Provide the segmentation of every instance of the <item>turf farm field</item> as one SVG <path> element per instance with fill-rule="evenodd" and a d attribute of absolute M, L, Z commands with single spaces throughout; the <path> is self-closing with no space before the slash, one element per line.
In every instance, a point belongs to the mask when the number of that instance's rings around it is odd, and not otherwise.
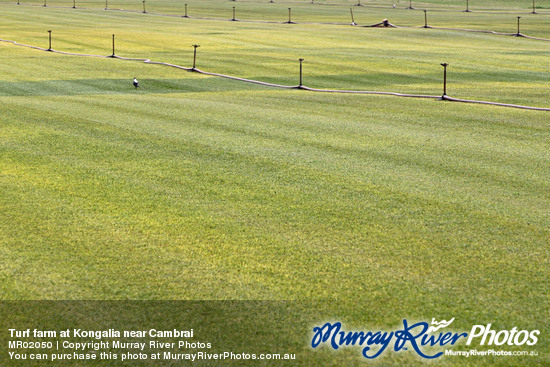
<path fill-rule="evenodd" d="M 434 98 L 410 98 L 388 95 L 328 93 L 255 84 L 135 60 L 69 55 L 0 42 L 0 299 L 5 300 L 207 300 L 316 302 L 315 310 L 302 305 L 292 311 L 299 320 L 340 321 L 357 330 L 392 330 L 406 318 L 411 320 L 454 319 L 453 329 L 469 331 L 474 324 L 492 324 L 495 330 L 541 330 L 536 348 L 512 347 L 508 350 L 537 350 L 538 357 L 442 358 L 432 363 L 445 366 L 510 365 L 549 365 L 550 111 L 443 101 L 443 63 L 447 63 L 447 95 L 456 98 L 550 109 L 550 1 L 537 1 L 535 15 L 530 1 L 471 0 L 465 13 L 466 1 L 426 0 L 422 2 L 396 1 L 326 1 L 188 1 L 186 19 L 184 1 L 107 1 L 82 0 L 22 1 L 0 2 L 0 39 L 48 49 L 50 29 L 53 50 L 79 54 L 111 56 L 114 33 L 116 56 L 193 67 L 193 44 L 197 44 L 196 69 L 285 86 L 298 86 L 301 57 L 304 85 L 310 88 L 426 95 Z M 327 347 L 311 351 L 309 329 L 285 342 L 298 347 L 303 358 L 294 365 L 366 365 L 359 349 L 333 350 Z M 421 365 L 424 361 L 412 351 L 386 352 L 375 365 Z M 386 20 L 399 27 L 365 27 Z M 515 37 L 520 16 L 520 33 L 534 38 Z M 141 84 L 136 90 L 131 83 L 135 76 Z M 351 26 L 351 9 L 357 26 Z"/>

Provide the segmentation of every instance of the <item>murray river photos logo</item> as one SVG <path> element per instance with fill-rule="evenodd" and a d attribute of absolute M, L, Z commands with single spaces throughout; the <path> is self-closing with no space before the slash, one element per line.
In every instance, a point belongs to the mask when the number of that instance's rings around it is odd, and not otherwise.
<path fill-rule="evenodd" d="M 444 351 L 428 352 L 424 349 L 431 347 L 448 347 L 464 341 L 468 346 L 473 343 L 477 345 L 500 346 L 504 345 L 513 346 L 519 346 L 523 345 L 532 346 L 536 344 L 538 340 L 539 330 L 527 331 L 514 327 L 510 330 L 492 330 L 491 324 L 483 325 L 474 325 L 469 333 L 464 332 L 458 333 L 443 330 L 453 322 L 454 318 L 448 321 L 444 320 L 438 321 L 432 319 L 431 325 L 426 322 L 409 323 L 405 318 L 403 322 L 403 328 L 392 331 L 344 331 L 340 322 L 328 323 L 313 328 L 313 336 L 311 342 L 312 348 L 316 348 L 324 344 L 336 350 L 343 347 L 354 346 L 362 348 L 362 356 L 368 359 L 374 359 L 381 355 L 387 350 L 398 352 L 411 349 L 423 358 L 430 359 L 438 358 L 443 355 Z"/>

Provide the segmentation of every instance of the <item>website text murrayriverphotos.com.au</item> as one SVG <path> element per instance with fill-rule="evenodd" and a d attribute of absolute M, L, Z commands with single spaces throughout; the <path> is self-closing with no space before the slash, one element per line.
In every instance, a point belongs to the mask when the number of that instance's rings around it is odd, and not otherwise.
<path fill-rule="evenodd" d="M 465 346 L 486 346 L 509 347 L 522 346 L 528 348 L 536 345 L 540 334 L 540 330 L 522 330 L 515 326 L 509 330 L 493 330 L 491 324 L 481 325 L 473 325 L 470 332 L 446 332 L 441 330 L 451 325 L 455 318 L 448 321 L 444 320 L 439 322 L 433 319 L 431 325 L 426 322 L 409 323 L 405 318 L 403 322 L 403 329 L 391 331 L 345 331 L 340 322 L 327 323 L 313 328 L 313 335 L 311 339 L 311 347 L 315 349 L 323 345 L 327 345 L 335 350 L 345 347 L 362 347 L 361 355 L 368 359 L 374 359 L 380 356 L 385 352 L 391 350 L 395 352 L 405 351 L 411 349 L 421 357 L 427 359 L 434 359 L 443 356 L 538 356 L 538 352 L 533 350 L 494 350 L 480 351 L 473 349 L 465 351 L 448 349 L 433 351 L 433 347 L 444 347 L 458 345 L 465 341 Z"/>

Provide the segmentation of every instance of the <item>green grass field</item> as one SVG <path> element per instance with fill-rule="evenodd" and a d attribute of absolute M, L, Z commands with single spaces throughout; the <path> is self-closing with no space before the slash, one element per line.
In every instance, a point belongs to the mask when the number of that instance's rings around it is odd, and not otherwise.
<path fill-rule="evenodd" d="M 322 300 L 322 311 L 358 326 L 372 324 L 389 329 L 404 319 L 456 318 L 455 328 L 469 329 L 474 323 L 490 323 L 501 329 L 520 328 L 548 333 L 549 290 L 548 246 L 550 235 L 550 112 L 383 96 L 328 94 L 271 88 L 133 61 L 60 55 L 0 42 L 0 297 L 4 300 L 84 299 L 115 300 Z M 491 34 L 417 28 L 424 24 L 423 12 L 391 8 L 391 1 L 374 2 L 389 8 L 354 8 L 357 23 L 372 24 L 387 18 L 393 23 L 415 28 L 364 28 L 313 23 L 349 22 L 349 6 L 210 1 L 188 3 L 197 17 L 230 18 L 232 6 L 238 7 L 238 19 L 286 21 L 288 6 L 295 8 L 294 21 L 309 24 L 282 24 L 191 19 L 140 14 L 141 2 L 115 1 L 108 6 L 137 12 L 104 11 L 104 2 L 82 2 L 88 9 L 71 9 L 72 1 L 48 1 L 48 7 L 1 3 L 0 39 L 48 48 L 48 30 L 52 30 L 54 50 L 110 56 L 112 34 L 116 34 L 116 55 L 191 66 L 194 44 L 200 44 L 196 66 L 202 70 L 286 85 L 298 85 L 298 58 L 304 58 L 304 84 L 310 87 L 442 95 L 442 62 L 448 62 L 448 95 L 455 97 L 550 108 L 548 68 L 550 42 Z M 430 12 L 430 25 L 515 33 L 517 15 L 522 15 L 522 33 L 550 39 L 550 15 L 527 15 L 531 2 L 501 2 L 471 0 L 470 7 L 508 9 L 508 13 L 484 14 L 453 12 Z M 442 365 L 517 365 L 518 360 L 490 359 L 476 360 L 444 359 Z M 172 1 L 149 2 L 150 12 L 182 15 L 183 4 Z M 547 365 L 548 337 L 542 337 L 536 347 L 541 357 L 521 360 L 522 365 Z M 462 11 L 463 1 L 430 1 L 421 6 Z M 420 362 L 411 354 L 397 354 L 384 361 L 398 364 Z M 357 362 L 359 357 L 351 353 L 325 355 Z M 130 85 L 135 75 L 143 87 L 136 90 Z"/>

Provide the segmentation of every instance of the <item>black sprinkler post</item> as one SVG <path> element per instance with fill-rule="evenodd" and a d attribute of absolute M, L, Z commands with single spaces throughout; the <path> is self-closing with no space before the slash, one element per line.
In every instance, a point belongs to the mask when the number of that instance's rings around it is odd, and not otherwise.
<path fill-rule="evenodd" d="M 360 0 L 358 0 L 357 4 L 354 5 L 356 6 L 362 6 Z"/>
<path fill-rule="evenodd" d="M 408 9 L 414 9 L 412 5 L 412 0 L 409 0 L 409 5 Z"/>
<path fill-rule="evenodd" d="M 428 28 L 427 17 L 427 10 L 424 10 L 424 12 L 425 24 L 423 28 Z"/>
<path fill-rule="evenodd" d="M 105 0 L 105 10 L 108 10 L 108 0 Z"/>
<path fill-rule="evenodd" d="M 237 21 L 236 16 L 236 10 L 234 5 L 233 7 L 233 18 L 230 20 L 235 21 Z"/>
<path fill-rule="evenodd" d="M 353 13 L 352 8 L 350 8 L 351 20 L 352 20 L 351 25 L 356 25 L 358 24 L 354 21 L 354 17 Z"/>
<path fill-rule="evenodd" d="M 193 64 L 192 70 L 195 70 L 196 64 L 196 58 L 197 48 L 201 46 L 199 45 L 195 44 L 191 46 L 194 47 L 194 51 Z"/>
<path fill-rule="evenodd" d="M 300 68 L 299 83 L 299 84 L 300 89 L 303 85 L 302 70 L 302 62 L 305 60 L 302 58 L 299 59 L 300 64 Z"/>
<path fill-rule="evenodd" d="M 535 0 L 533 0 L 533 7 L 532 14 L 536 14 L 537 13 L 535 9 Z"/>
<path fill-rule="evenodd" d="M 73 0 L 73 9 L 77 8 L 76 7 L 76 0 Z"/>
<path fill-rule="evenodd" d="M 522 17 L 518 16 L 517 19 L 517 32 L 516 36 L 521 36 L 520 29 L 520 18 Z"/>
<path fill-rule="evenodd" d="M 466 0 L 466 8 L 465 12 L 470 12 L 469 7 L 469 0 Z"/>
<path fill-rule="evenodd" d="M 115 34 L 112 34 L 112 53 L 111 57 L 115 57 Z"/>
<path fill-rule="evenodd" d="M 447 79 L 447 74 L 446 70 L 447 70 L 448 63 L 443 63 L 440 65 L 444 67 L 444 81 L 443 85 L 444 89 L 443 90 L 443 94 L 442 99 L 445 99 L 446 94 L 447 95 L 446 91 Z"/>
<path fill-rule="evenodd" d="M 185 4 L 185 12 L 183 17 L 188 18 L 189 16 L 188 17 L 187 5 L 189 4 Z"/>
<path fill-rule="evenodd" d="M 143 2 L 143 13 L 146 13 L 146 9 L 145 5 L 146 1 L 145 0 L 141 1 Z"/>
<path fill-rule="evenodd" d="M 284 23 L 288 24 L 292 24 L 291 17 L 291 8 L 288 8 L 288 21 Z"/>
<path fill-rule="evenodd" d="M 49 49 L 48 47 L 47 51 L 52 51 L 52 40 L 51 35 L 52 31 L 50 30 L 48 30 L 49 36 Z"/>

